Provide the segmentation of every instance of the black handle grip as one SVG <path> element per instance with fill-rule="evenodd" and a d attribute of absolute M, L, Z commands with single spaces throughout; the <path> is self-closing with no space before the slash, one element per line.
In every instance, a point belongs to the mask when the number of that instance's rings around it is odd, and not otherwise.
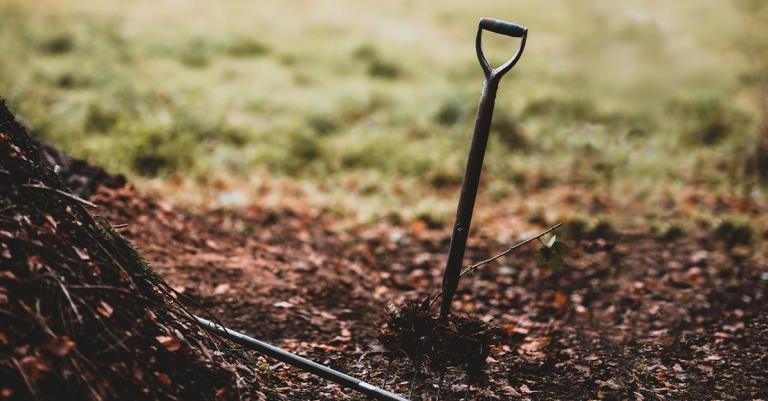
<path fill-rule="evenodd" d="M 503 35 L 520 38 L 527 34 L 527 28 L 516 24 L 500 20 L 487 18 L 481 19 L 479 24 L 480 28 Z"/>

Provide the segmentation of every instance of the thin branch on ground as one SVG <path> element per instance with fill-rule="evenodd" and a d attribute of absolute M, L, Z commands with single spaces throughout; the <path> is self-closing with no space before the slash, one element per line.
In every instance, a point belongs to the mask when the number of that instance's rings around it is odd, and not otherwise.
<path fill-rule="evenodd" d="M 544 236 L 550 233 L 560 227 L 563 223 L 558 223 L 534 236 L 520 242 L 510 247 L 504 251 L 494 256 L 476 263 L 470 266 L 460 273 L 460 278 L 472 273 L 480 267 L 490 263 L 533 241 L 539 240 Z M 443 291 L 442 290 L 435 296 L 434 296 L 430 304 L 430 310 L 442 295 Z"/>
<path fill-rule="evenodd" d="M 28 390 L 32 396 L 35 400 L 39 400 L 37 393 L 35 389 L 20 363 L 15 358 L 11 358 L 11 360 L 18 371 L 24 382 Z"/>
<path fill-rule="evenodd" d="M 37 185 L 31 184 L 25 184 L 21 187 L 39 189 L 43 190 L 47 190 L 62 196 L 78 202 L 84 205 L 95 208 L 99 206 L 89 201 L 70 193 L 68 193 L 59 189 L 49 187 L 41 184 Z"/>

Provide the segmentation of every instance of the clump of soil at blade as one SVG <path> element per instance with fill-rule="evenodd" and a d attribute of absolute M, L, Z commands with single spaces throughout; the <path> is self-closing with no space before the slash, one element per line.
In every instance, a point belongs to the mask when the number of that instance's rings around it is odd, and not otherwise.
<path fill-rule="evenodd" d="M 477 378 L 482 372 L 491 348 L 498 339 L 497 330 L 478 319 L 462 315 L 452 314 L 446 319 L 441 319 L 431 312 L 429 297 L 423 302 L 407 302 L 401 306 L 389 305 L 385 319 L 385 324 L 381 331 L 379 339 L 386 349 L 396 355 L 405 355 L 417 366 L 430 368 L 437 372 L 442 372 L 451 367 L 463 367 L 470 378 Z"/>
<path fill-rule="evenodd" d="M 92 216 L 86 208 L 87 202 L 69 193 L 61 179 L 52 171 L 35 143 L 0 100 L 0 398 L 14 400 L 94 400 L 275 399 L 274 395 L 262 391 L 257 372 L 239 355 L 195 325 L 186 309 L 175 299 L 174 292 L 149 266 L 132 245 L 115 232 L 106 220 Z"/>

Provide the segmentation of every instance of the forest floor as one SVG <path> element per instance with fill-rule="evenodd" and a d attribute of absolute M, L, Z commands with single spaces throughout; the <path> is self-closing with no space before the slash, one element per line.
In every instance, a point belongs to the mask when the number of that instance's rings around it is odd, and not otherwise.
<path fill-rule="evenodd" d="M 467 276 L 456 298 L 455 309 L 493 324 L 504 334 L 492 350 L 483 377 L 470 380 L 459 370 L 446 373 L 439 400 L 552 399 L 625 399 L 642 400 L 725 399 L 744 400 L 768 398 L 768 261 L 758 246 L 746 244 L 736 234 L 700 229 L 676 235 L 592 230 L 570 240 L 572 251 L 564 267 L 556 272 L 536 265 L 533 245 Z M 113 224 L 128 224 L 121 232 L 136 244 L 159 273 L 176 289 L 196 299 L 228 326 L 406 396 L 414 382 L 413 400 L 436 400 L 440 381 L 437 374 L 421 371 L 414 380 L 414 366 L 406 359 L 373 353 L 388 303 L 418 300 L 439 287 L 450 231 L 416 223 L 401 225 L 382 224 L 338 227 L 333 216 L 296 209 L 185 210 L 129 187 L 101 189 L 90 198 Z M 361 399 L 359 395 L 272 360 L 263 370 L 278 390 L 292 400 L 330 400 Z M 480 227 L 470 242 L 466 259 L 475 261 L 492 255 L 511 245 L 496 241 L 492 228 Z"/>

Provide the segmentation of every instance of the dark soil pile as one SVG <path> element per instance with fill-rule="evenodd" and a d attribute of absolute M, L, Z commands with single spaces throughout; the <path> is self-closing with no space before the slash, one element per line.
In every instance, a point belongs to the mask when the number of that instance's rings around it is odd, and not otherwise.
<path fill-rule="evenodd" d="M 275 399 L 273 395 L 263 391 L 258 372 L 241 356 L 197 327 L 165 281 L 157 276 L 132 245 L 121 237 L 106 220 L 92 217 L 87 208 L 90 203 L 72 195 L 62 181 L 50 168 L 35 143 L 4 105 L 0 102 L 0 400 L 166 400 Z M 76 162 L 67 168 L 81 169 Z M 102 183 L 109 177 L 102 175 Z"/>

